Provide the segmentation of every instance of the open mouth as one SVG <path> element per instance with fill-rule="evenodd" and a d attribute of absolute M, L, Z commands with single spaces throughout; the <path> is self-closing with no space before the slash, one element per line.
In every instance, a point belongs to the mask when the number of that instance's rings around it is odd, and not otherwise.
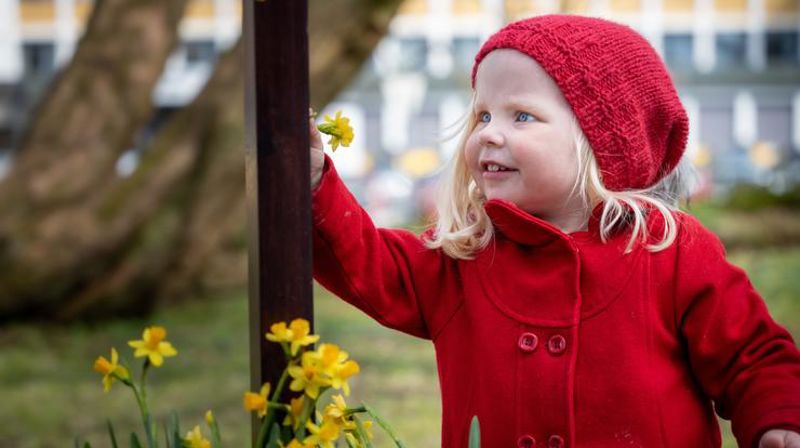
<path fill-rule="evenodd" d="M 512 171 L 516 171 L 515 169 L 509 168 L 495 163 L 489 162 L 482 164 L 483 170 L 487 172 L 495 172 Z"/>

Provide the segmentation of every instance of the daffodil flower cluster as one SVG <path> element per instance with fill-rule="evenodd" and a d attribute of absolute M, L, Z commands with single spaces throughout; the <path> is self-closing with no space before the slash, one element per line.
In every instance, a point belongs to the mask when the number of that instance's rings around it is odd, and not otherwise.
<path fill-rule="evenodd" d="M 119 381 L 132 390 L 141 414 L 145 432 L 145 446 L 149 448 L 158 448 L 156 425 L 150 413 L 147 396 L 146 379 L 150 367 L 162 367 L 165 358 L 177 356 L 177 350 L 166 340 L 167 332 L 165 328 L 160 326 L 149 326 L 144 329 L 141 339 L 128 341 L 128 345 L 134 349 L 133 358 L 144 358 L 138 383 L 133 379 L 130 369 L 122 362 L 116 349 L 112 347 L 110 360 L 100 355 L 93 364 L 94 370 L 103 376 L 102 381 L 104 392 L 108 393 L 115 381 Z M 180 433 L 177 416 L 173 415 L 166 427 L 165 439 L 167 448 L 220 448 L 221 444 L 218 425 L 210 409 L 205 416 L 206 423 L 212 435 L 210 440 L 203 436 L 200 426 L 196 426 L 182 437 Z M 132 447 L 138 448 L 143 446 L 135 432 L 130 437 Z M 113 447 L 117 446 L 116 436 L 113 426 L 109 421 L 109 432 Z M 83 446 L 91 448 L 90 442 L 86 442 Z"/>
<path fill-rule="evenodd" d="M 317 128 L 320 132 L 332 136 L 328 142 L 331 146 L 333 151 L 335 152 L 339 145 L 346 147 L 348 147 L 354 138 L 354 134 L 353 129 L 350 125 L 349 118 L 343 117 L 341 111 L 337 111 L 333 118 L 326 114 L 324 118 L 324 122 L 318 125 Z"/>
<path fill-rule="evenodd" d="M 244 408 L 256 414 L 261 421 L 261 427 L 256 444 L 256 448 L 336 448 L 339 441 L 351 448 L 371 448 L 373 419 L 386 432 L 398 448 L 403 446 L 389 425 L 364 403 L 356 407 L 348 407 L 344 397 L 350 394 L 349 379 L 358 374 L 361 368 L 348 354 L 335 344 L 321 343 L 316 349 L 312 346 L 319 340 L 319 336 L 311 334 L 310 322 L 297 318 L 288 324 L 279 322 L 272 325 L 265 338 L 282 346 L 287 363 L 275 389 L 267 382 L 259 390 L 245 392 L 243 399 Z M 132 448 L 158 448 L 156 424 L 149 410 L 146 383 L 147 374 L 151 367 L 161 367 L 167 358 L 177 356 L 178 352 L 167 339 L 167 330 L 160 326 L 149 326 L 144 329 L 141 339 L 128 341 L 135 358 L 143 358 L 139 380 L 135 380 L 128 365 L 115 348 L 111 348 L 110 359 L 100 355 L 95 361 L 92 368 L 102 376 L 103 389 L 107 394 L 116 380 L 133 390 L 144 426 L 145 444 L 141 443 L 135 431 L 130 437 Z M 212 436 L 206 438 L 199 424 L 181 436 L 177 415 L 173 413 L 165 428 L 166 448 L 222 448 L 219 427 L 210 409 L 205 416 L 205 422 Z M 286 403 L 279 402 L 288 383 L 288 390 L 297 394 Z M 321 401 L 326 391 L 342 391 L 330 397 L 330 403 L 323 407 Z M 109 421 L 108 427 L 112 447 L 118 446 L 113 426 Z M 358 414 L 367 414 L 372 420 L 361 419 Z M 83 447 L 92 448 L 87 441 Z"/>
<path fill-rule="evenodd" d="M 268 383 L 264 384 L 259 392 L 245 392 L 243 401 L 245 410 L 257 413 L 262 422 L 256 448 L 335 448 L 338 441 L 342 440 L 351 448 L 372 448 L 372 421 L 359 419 L 358 414 L 365 413 L 372 417 L 383 428 L 398 447 L 403 446 L 389 426 L 366 404 L 351 408 L 347 406 L 344 396 L 348 396 L 350 392 L 348 380 L 360 371 L 359 365 L 335 344 L 322 343 L 316 350 L 309 347 L 319 340 L 319 336 L 310 334 L 310 323 L 303 319 L 295 319 L 291 323 L 279 322 L 272 325 L 266 336 L 267 340 L 281 344 L 287 360 L 287 365 L 275 389 Z M 332 402 L 325 406 L 323 412 L 316 411 L 322 397 L 327 390 L 341 390 L 344 395 L 338 394 L 331 397 Z M 289 391 L 301 393 L 287 404 L 278 402 L 290 377 Z"/>

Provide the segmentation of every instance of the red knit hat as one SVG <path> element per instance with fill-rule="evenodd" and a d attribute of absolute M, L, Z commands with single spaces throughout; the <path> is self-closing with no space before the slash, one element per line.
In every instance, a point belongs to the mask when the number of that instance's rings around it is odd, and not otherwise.
<path fill-rule="evenodd" d="M 629 27 L 602 19 L 572 15 L 545 15 L 522 20 L 507 25 L 488 39 L 477 54 L 472 72 L 472 85 L 474 89 L 477 69 L 483 58 L 493 50 L 501 48 L 515 49 L 535 59 L 554 80 L 570 105 L 592 148 L 602 173 L 602 179 L 606 188 L 616 191 L 649 187 L 669 173 L 676 165 L 684 152 L 688 131 L 688 119 L 665 65 L 650 44 L 640 35 Z"/>

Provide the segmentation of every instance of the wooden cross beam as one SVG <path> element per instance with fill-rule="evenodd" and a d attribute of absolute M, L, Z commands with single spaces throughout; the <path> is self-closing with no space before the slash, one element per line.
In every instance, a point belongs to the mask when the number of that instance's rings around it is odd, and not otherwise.
<path fill-rule="evenodd" d="M 267 342 L 264 336 L 272 322 L 304 318 L 313 323 L 308 117 L 309 95 L 307 17 L 307 0 L 244 0 L 243 29 L 245 44 L 246 191 L 248 212 L 249 256 L 249 297 L 251 390 L 259 390 L 263 382 L 269 382 L 275 387 L 285 365 L 284 356 L 279 345 Z M 253 415 L 253 446 L 259 427 L 258 418 Z"/>

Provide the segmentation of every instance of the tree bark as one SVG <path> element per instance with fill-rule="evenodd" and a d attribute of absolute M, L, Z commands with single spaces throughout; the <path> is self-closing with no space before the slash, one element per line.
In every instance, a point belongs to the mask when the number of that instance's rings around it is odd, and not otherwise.
<path fill-rule="evenodd" d="M 0 322 L 23 319 L 67 321 L 149 313 L 156 304 L 190 297 L 218 286 L 246 285 L 245 197 L 244 188 L 242 42 L 222 55 L 208 84 L 191 104 L 174 113 L 147 147 L 135 172 L 130 177 L 118 178 L 114 166 L 118 156 L 128 148 L 153 111 L 147 102 L 166 58 L 140 54 L 132 59 L 148 59 L 125 67 L 121 42 L 105 33 L 91 32 L 100 23 L 113 23 L 110 18 L 101 19 L 113 1 L 98 2 L 86 34 L 71 65 L 51 87 L 8 179 L 0 184 L 0 314 Z M 309 20 L 312 103 L 319 109 L 351 80 L 385 32 L 400 0 L 340 0 L 311 3 Z M 117 12 L 118 24 L 107 29 L 143 29 L 164 36 L 174 35 L 177 23 L 157 19 L 159 31 L 139 14 Z M 101 68 L 98 80 L 90 76 L 91 60 L 123 70 L 113 76 Z M 167 10 L 176 11 L 177 0 Z M 101 54 L 93 58 L 83 54 Z"/>

